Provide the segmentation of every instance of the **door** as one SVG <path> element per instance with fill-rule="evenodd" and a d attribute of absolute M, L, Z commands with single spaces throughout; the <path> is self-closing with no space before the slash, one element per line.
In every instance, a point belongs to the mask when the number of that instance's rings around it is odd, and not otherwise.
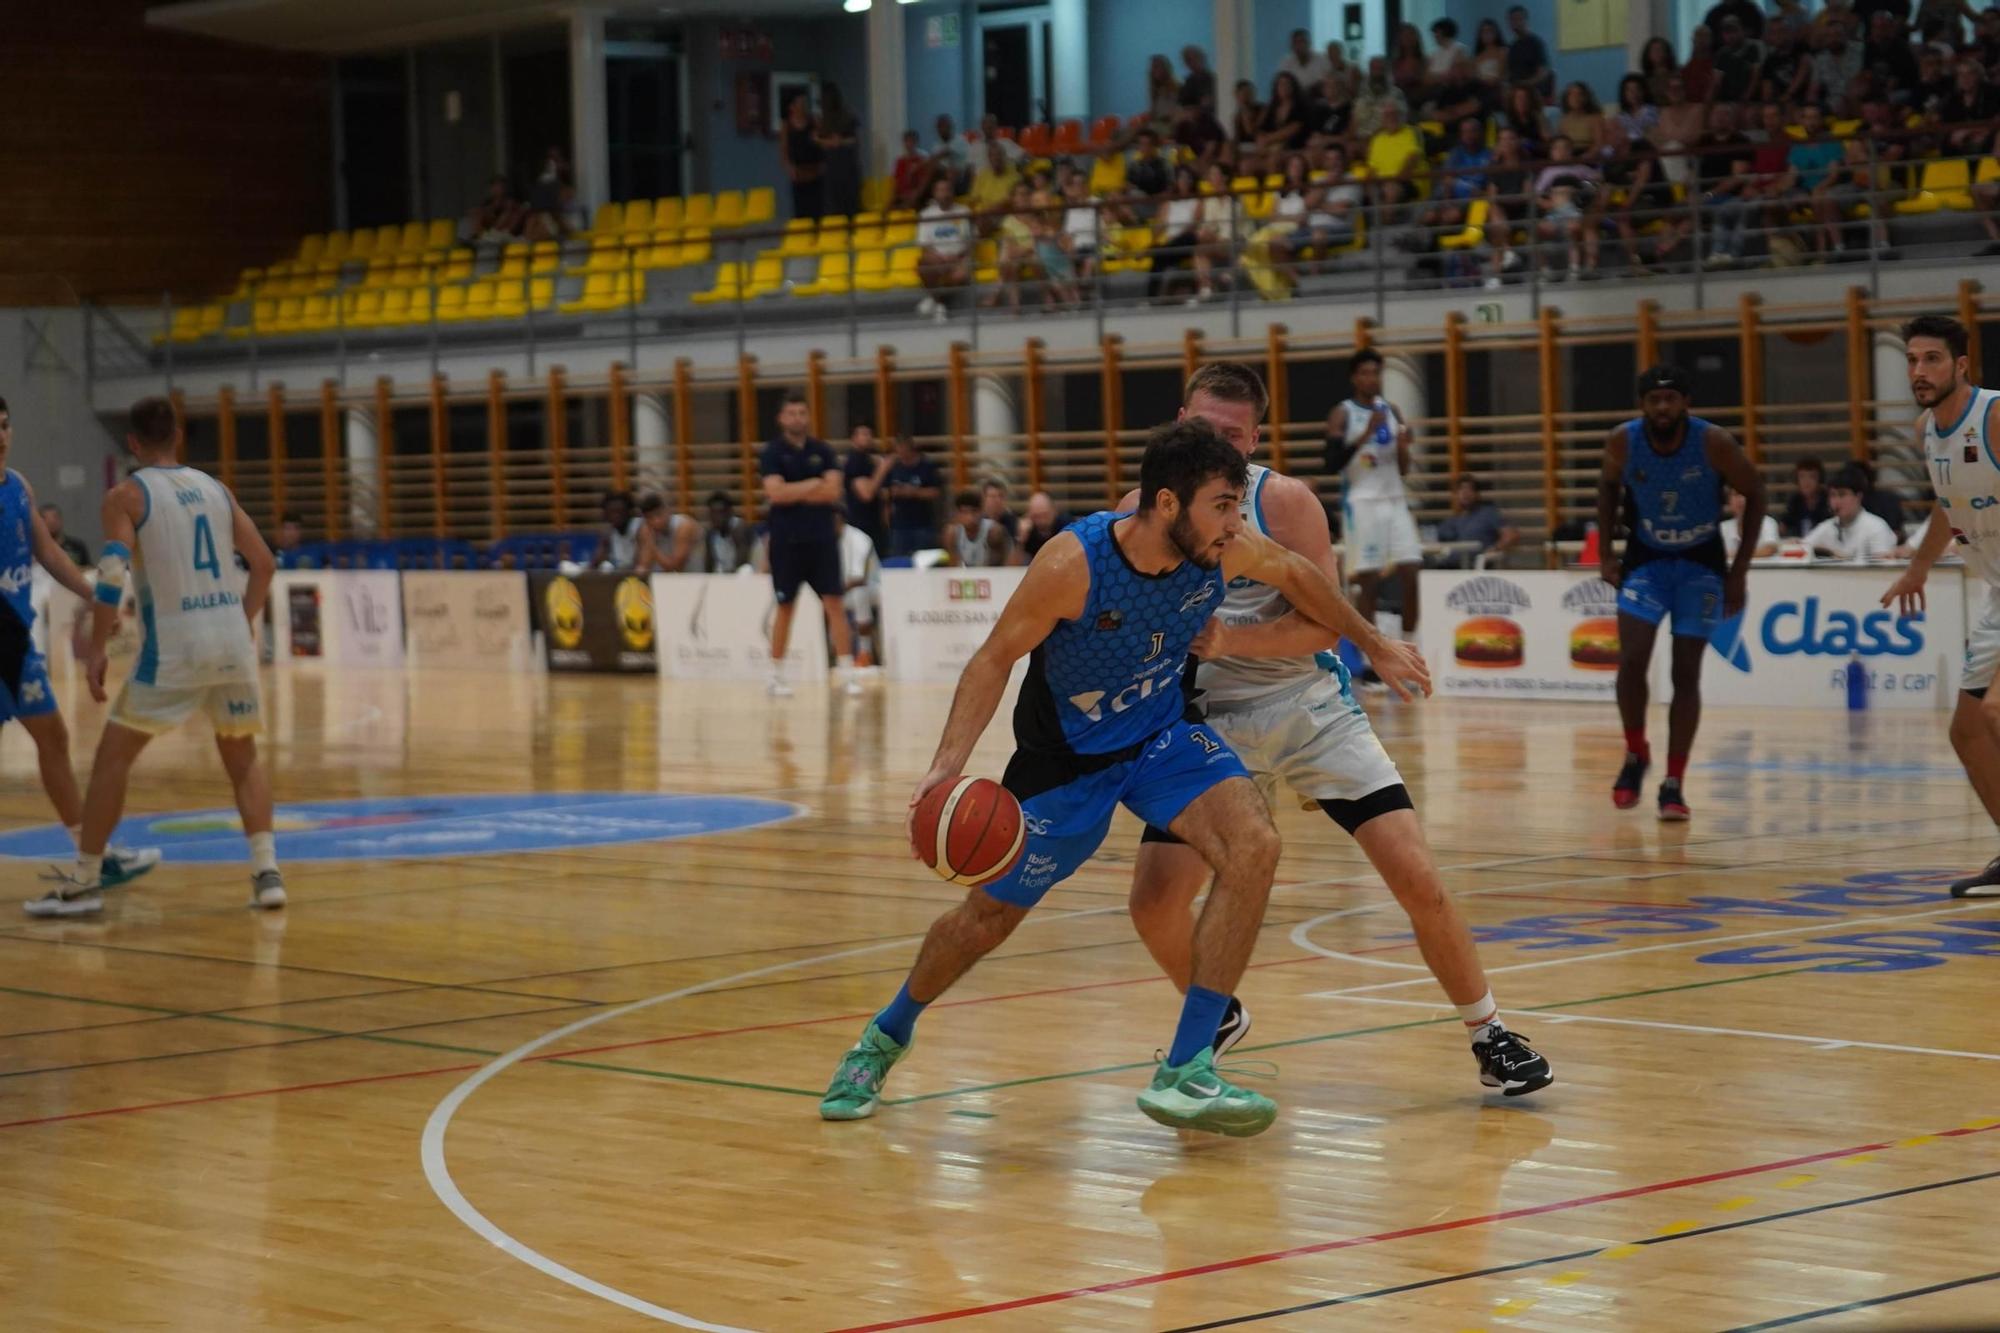
<path fill-rule="evenodd" d="M 607 125 L 611 199 L 622 200 L 682 195 L 682 137 L 681 58 L 661 44 L 621 42 L 608 46 L 606 65 Z"/>

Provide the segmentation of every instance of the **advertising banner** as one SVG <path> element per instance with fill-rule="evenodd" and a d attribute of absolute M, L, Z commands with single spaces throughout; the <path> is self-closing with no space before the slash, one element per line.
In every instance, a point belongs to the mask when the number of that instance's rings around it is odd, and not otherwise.
<path fill-rule="evenodd" d="M 653 595 L 648 581 L 638 575 L 588 572 L 572 575 L 538 571 L 529 577 L 536 625 L 542 634 L 548 668 L 569 671 L 654 672 L 658 670 Z"/>
<path fill-rule="evenodd" d="M 1432 669 L 1436 692 L 1443 696 L 1612 701 L 1619 651 L 1614 589 L 1592 573 L 1557 571 L 1425 571 L 1420 582 L 1420 645 Z"/>
<path fill-rule="evenodd" d="M 531 641 L 526 576 L 518 571 L 405 571 L 400 577 L 408 656 L 414 665 L 514 670 L 527 669 L 531 663 Z"/>
<path fill-rule="evenodd" d="M 273 632 L 273 661 L 319 660 L 357 666 L 394 666 L 404 660 L 400 577 L 393 571 L 313 570 L 277 572 L 274 577 L 269 599 L 270 626 Z"/>
<path fill-rule="evenodd" d="M 777 607 L 769 578 L 758 575 L 723 574 L 653 574 L 651 580 L 659 672 L 669 678 L 762 682 L 770 672 L 770 629 Z M 825 680 L 828 669 L 825 621 L 821 603 L 808 592 L 802 593 L 793 619 L 786 660 L 786 678 L 795 684 Z"/>
<path fill-rule="evenodd" d="M 886 674 L 893 680 L 953 683 L 981 644 L 1026 572 L 1025 568 L 1009 567 L 984 569 L 938 568 L 923 570 L 890 569 L 882 572 L 881 604 Z"/>

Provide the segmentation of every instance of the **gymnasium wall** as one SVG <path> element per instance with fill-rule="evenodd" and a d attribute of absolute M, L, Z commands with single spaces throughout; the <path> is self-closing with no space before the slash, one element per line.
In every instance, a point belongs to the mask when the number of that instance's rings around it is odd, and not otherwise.
<path fill-rule="evenodd" d="M 330 208 L 330 70 L 326 61 L 145 28 L 143 0 L 64 0 L 8 4 L 0 47 L 0 180 L 0 303 L 25 299 L 26 279 L 54 273 L 81 297 L 156 291 L 166 275 L 180 292 L 227 289 L 244 263 L 294 247 L 300 234 L 325 228 Z"/>

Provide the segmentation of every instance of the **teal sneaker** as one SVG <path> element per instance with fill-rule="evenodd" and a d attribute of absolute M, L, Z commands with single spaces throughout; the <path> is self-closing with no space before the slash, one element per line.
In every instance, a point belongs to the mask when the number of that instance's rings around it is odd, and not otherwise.
<path fill-rule="evenodd" d="M 1180 1067 L 1168 1066 L 1163 1058 L 1150 1087 L 1136 1097 L 1139 1109 L 1154 1121 L 1167 1126 L 1248 1138 L 1264 1131 L 1275 1121 L 1278 1108 L 1272 1099 L 1231 1084 L 1215 1071 L 1213 1051 L 1205 1048 Z"/>
<path fill-rule="evenodd" d="M 115 888 L 135 880 L 157 866 L 162 859 L 159 848 L 127 848 L 111 847 L 106 850 L 101 866 L 99 883 L 101 888 Z"/>
<path fill-rule="evenodd" d="M 898 1044 L 871 1021 L 857 1043 L 845 1054 L 820 1104 L 821 1118 L 831 1121 L 849 1121 L 870 1117 L 878 1106 L 883 1083 L 889 1070 L 913 1048 L 914 1041 L 906 1045 Z"/>

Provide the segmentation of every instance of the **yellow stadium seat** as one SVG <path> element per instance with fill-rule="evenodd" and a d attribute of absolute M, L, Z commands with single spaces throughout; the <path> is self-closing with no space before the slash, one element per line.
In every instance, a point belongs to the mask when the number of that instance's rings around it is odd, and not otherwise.
<path fill-rule="evenodd" d="M 740 190 L 724 190 L 714 196 L 713 213 L 706 225 L 716 228 L 733 228 L 743 225 L 745 206 L 744 193 Z"/>
<path fill-rule="evenodd" d="M 661 197 L 654 201 L 654 228 L 656 233 L 663 229 L 678 229 L 684 222 L 685 205 L 682 197 Z"/>
<path fill-rule="evenodd" d="M 653 207 L 651 199 L 639 199 L 631 201 L 625 205 L 621 234 L 626 245 L 636 245 L 649 239 L 653 224 Z"/>
<path fill-rule="evenodd" d="M 473 277 L 474 259 L 470 252 L 458 251 L 451 254 L 439 275 L 440 280 L 447 282 L 461 282 L 469 280 Z"/>
<path fill-rule="evenodd" d="M 817 243 L 812 219 L 796 218 L 786 221 L 780 252 L 787 255 L 801 255 L 814 253 Z"/>
<path fill-rule="evenodd" d="M 375 254 L 394 254 L 400 251 L 403 229 L 402 225 L 393 223 L 380 225 L 376 230 L 373 249 Z"/>
<path fill-rule="evenodd" d="M 915 238 L 916 214 L 909 210 L 896 210 L 888 213 L 883 232 L 883 244 L 886 249 L 912 244 Z"/>
<path fill-rule="evenodd" d="M 432 288 L 421 286 L 410 290 L 406 314 L 406 322 L 419 323 L 429 323 L 434 315 L 435 296 Z"/>
<path fill-rule="evenodd" d="M 638 265 L 649 270 L 659 270 L 681 267 L 681 247 L 677 237 L 670 235 L 664 239 L 656 238 L 653 244 L 636 252 Z"/>
<path fill-rule="evenodd" d="M 844 216 L 832 216 L 821 220 L 814 247 L 818 253 L 846 252 L 849 247 L 849 230 L 848 219 Z"/>
<path fill-rule="evenodd" d="M 1975 179 L 1976 184 L 1985 184 L 2000 180 L 2000 158 L 1990 154 L 1979 161 Z"/>
<path fill-rule="evenodd" d="M 713 285 L 709 289 L 693 293 L 690 299 L 694 304 L 703 305 L 736 301 L 741 295 L 742 266 L 737 261 L 723 261 L 715 270 Z"/>
<path fill-rule="evenodd" d="M 761 226 L 774 222 L 776 218 L 776 192 L 774 187 L 764 186 L 746 191 L 742 226 Z"/>
<path fill-rule="evenodd" d="M 851 289 L 851 269 L 849 255 L 844 251 L 824 254 L 819 260 L 817 274 L 813 281 L 795 285 L 792 291 L 795 296 L 812 297 L 834 295 L 846 295 Z"/>
<path fill-rule="evenodd" d="M 888 282 L 888 251 L 878 248 L 857 251 L 854 257 L 851 280 L 855 290 L 873 292 L 886 290 Z"/>
<path fill-rule="evenodd" d="M 493 317 L 499 285 L 491 278 L 474 281 L 466 287 L 464 305 L 459 317 L 466 320 L 479 320 Z"/>
<path fill-rule="evenodd" d="M 682 234 L 677 263 L 683 267 L 708 262 L 712 254 L 712 245 L 709 228 L 691 228 Z"/>
<path fill-rule="evenodd" d="M 314 234 L 303 237 L 295 257 L 299 261 L 309 264 L 316 264 L 324 253 L 328 237 L 324 234 Z"/>
<path fill-rule="evenodd" d="M 347 325 L 354 328 L 374 327 L 380 323 L 383 307 L 389 293 L 381 289 L 364 289 L 348 293 L 344 318 Z"/>
<path fill-rule="evenodd" d="M 448 285 L 439 289 L 434 302 L 435 317 L 441 322 L 456 320 L 463 316 L 467 300 L 467 288 L 462 285 Z"/>
<path fill-rule="evenodd" d="M 533 278 L 524 287 L 519 284 L 503 287 L 498 294 L 492 313 L 493 318 L 523 318 L 529 309 L 544 310 L 552 304 L 555 284 L 554 278 Z"/>
<path fill-rule="evenodd" d="M 352 242 L 350 232 L 332 232 L 327 234 L 316 262 L 339 261 L 348 257 Z"/>
<path fill-rule="evenodd" d="M 587 277 L 584 291 L 578 299 L 561 305 L 562 313 L 590 313 L 614 310 L 629 305 L 634 298 L 631 276 L 628 272 L 621 271 L 613 273 L 594 272 Z"/>
<path fill-rule="evenodd" d="M 918 273 L 919 249 L 914 246 L 905 246 L 891 252 L 873 251 L 862 254 L 857 261 L 865 266 L 871 260 L 887 260 L 880 272 L 857 272 L 854 285 L 861 291 L 876 292 L 914 288 L 921 285 Z"/>
<path fill-rule="evenodd" d="M 1974 207 L 1970 192 L 1971 164 L 1961 157 L 1926 160 L 1922 165 L 1915 196 L 1893 204 L 1893 211 L 1902 216 L 1934 213 L 1942 210 L 1969 211 Z"/>
<path fill-rule="evenodd" d="M 1490 206 L 1489 201 L 1484 197 L 1473 199 L 1468 210 L 1462 230 L 1439 237 L 1439 247 L 1449 251 L 1473 249 L 1483 243 Z"/>
<path fill-rule="evenodd" d="M 398 254 L 419 253 L 425 248 L 428 224 L 421 221 L 412 221 L 405 224 L 401 229 L 395 249 Z"/>
<path fill-rule="evenodd" d="M 533 244 L 530 268 L 534 274 L 553 273 L 560 268 L 561 246 L 557 241 L 543 241 Z"/>
<path fill-rule="evenodd" d="M 595 212 L 591 229 L 591 234 L 598 237 L 613 236 L 623 231 L 623 205 L 613 202 L 607 202 L 599 206 Z"/>
<path fill-rule="evenodd" d="M 854 250 L 884 249 L 884 228 L 881 213 L 863 213 L 855 216 L 853 220 L 851 245 Z"/>
<path fill-rule="evenodd" d="M 743 290 L 744 299 L 754 299 L 783 290 L 785 283 L 785 261 L 782 256 L 768 252 L 757 257 L 753 264 L 749 280 Z"/>
<path fill-rule="evenodd" d="M 995 241 L 989 239 L 979 241 L 975 247 L 974 266 L 975 283 L 990 284 L 998 280 L 997 257 L 998 249 Z"/>
<path fill-rule="evenodd" d="M 339 295 L 318 295 L 307 298 L 301 312 L 297 328 L 303 332 L 322 332 L 336 328 L 340 320 Z"/>
<path fill-rule="evenodd" d="M 358 229 L 351 234 L 345 258 L 351 260 L 366 259 L 373 254 L 377 234 L 371 229 Z"/>
<path fill-rule="evenodd" d="M 260 323 L 258 332 L 285 333 L 296 331 L 299 326 L 304 312 L 305 298 L 294 296 L 283 298 L 279 301 L 275 312 L 268 323 Z"/>
<path fill-rule="evenodd" d="M 686 197 L 682 224 L 687 227 L 712 227 L 714 223 L 715 200 L 711 195 L 693 195 Z"/>
<path fill-rule="evenodd" d="M 378 302 L 373 312 L 364 317 L 358 312 L 353 322 L 359 327 L 380 327 L 401 324 L 407 320 L 412 290 L 405 287 L 395 287 L 380 292 Z"/>
<path fill-rule="evenodd" d="M 434 219 L 428 225 L 421 247 L 427 251 L 449 248 L 454 243 L 456 236 L 456 222 L 452 219 Z"/>
<path fill-rule="evenodd" d="M 515 244 L 507 247 L 503 254 L 501 262 L 494 276 L 502 280 L 512 279 L 517 280 L 525 276 L 527 272 L 530 253 L 529 247 L 524 244 Z"/>
<path fill-rule="evenodd" d="M 894 188 L 893 176 L 877 176 L 868 178 L 864 181 L 861 196 L 862 208 L 867 211 L 878 212 L 886 209 L 893 198 Z"/>
<path fill-rule="evenodd" d="M 200 337 L 200 309 L 196 307 L 182 307 L 174 311 L 168 327 L 165 331 L 153 335 L 152 342 L 156 347 L 168 341 L 181 342 L 192 342 Z"/>

